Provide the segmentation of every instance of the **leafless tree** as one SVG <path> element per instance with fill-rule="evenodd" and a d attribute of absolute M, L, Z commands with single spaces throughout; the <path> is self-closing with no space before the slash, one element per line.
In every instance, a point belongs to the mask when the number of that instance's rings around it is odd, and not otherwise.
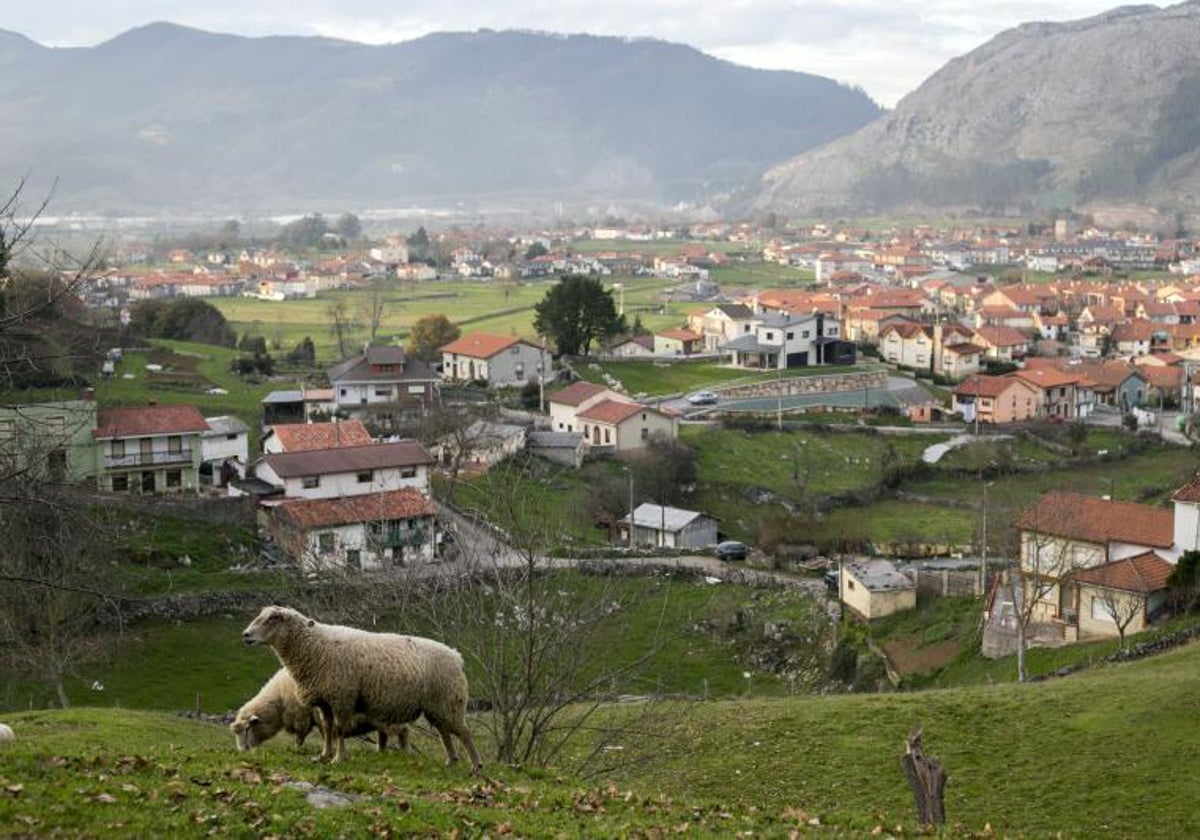
<path fill-rule="evenodd" d="M 1140 594 L 1123 590 L 1107 588 L 1102 588 L 1096 596 L 1096 603 L 1103 615 L 1107 616 L 1113 623 L 1117 630 L 1121 649 L 1126 649 L 1126 633 L 1131 624 L 1145 611 L 1145 598 Z"/>
<path fill-rule="evenodd" d="M 335 338 L 338 348 L 339 358 L 344 359 L 349 356 L 350 334 L 352 323 L 348 305 L 345 299 L 339 297 L 329 301 L 325 308 L 325 313 L 331 335 Z"/>
<path fill-rule="evenodd" d="M 1019 564 L 1011 577 L 1016 631 L 1018 682 L 1025 682 L 1028 678 L 1026 657 L 1031 631 L 1036 625 L 1047 624 L 1061 616 L 1064 586 L 1075 587 L 1070 581 L 1070 573 L 1077 569 L 1098 565 L 1104 561 L 1104 556 L 1088 543 L 1071 539 L 1071 534 L 1078 532 L 1079 514 L 1076 495 L 1056 491 L 1046 494 L 1021 514 L 1016 523 L 1019 536 Z"/>
<path fill-rule="evenodd" d="M 376 338 L 382 323 L 391 311 L 391 303 L 387 296 L 387 287 L 385 281 L 381 278 L 375 278 L 369 285 L 360 303 L 360 312 L 363 323 L 367 326 L 370 338 L 372 341 Z"/>

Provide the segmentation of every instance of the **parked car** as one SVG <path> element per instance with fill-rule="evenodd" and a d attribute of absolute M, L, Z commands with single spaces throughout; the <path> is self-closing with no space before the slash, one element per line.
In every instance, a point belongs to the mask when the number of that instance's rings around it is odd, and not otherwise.
<path fill-rule="evenodd" d="M 725 561 L 738 560 L 744 560 L 748 553 L 748 545 L 738 541 L 728 540 L 717 544 L 715 551 L 718 558 Z"/>
<path fill-rule="evenodd" d="M 710 390 L 702 390 L 692 393 L 686 397 L 687 402 L 693 405 L 709 405 L 716 404 L 719 400 L 718 394 Z"/>

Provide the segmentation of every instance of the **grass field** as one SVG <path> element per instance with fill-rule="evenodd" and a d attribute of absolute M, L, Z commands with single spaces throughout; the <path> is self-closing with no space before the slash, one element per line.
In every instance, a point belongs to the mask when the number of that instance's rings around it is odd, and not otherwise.
<path fill-rule="evenodd" d="M 1200 644 L 1153 658 L 1032 685 L 1009 684 L 885 695 L 788 698 L 677 704 L 658 733 L 662 748 L 649 762 L 615 768 L 589 784 L 563 775 L 487 765 L 487 784 L 477 784 L 460 769 L 443 769 L 430 739 L 418 736 L 419 755 L 374 754 L 354 744 L 347 765 L 314 766 L 278 738 L 258 752 L 239 756 L 224 728 L 156 713 L 98 709 L 10 714 L 18 739 L 0 753 L 0 834 L 112 836 L 219 833 L 238 835 L 355 835 L 395 833 L 543 836 L 790 835 L 870 836 L 916 833 L 911 796 L 897 760 L 910 729 L 923 728 L 925 748 L 947 768 L 947 836 L 1190 837 L 1200 833 L 1200 809 L 1180 775 L 1200 759 L 1200 723 L 1195 698 L 1200 695 Z M 365 797 L 340 808 L 311 810 L 292 781 L 305 781 Z"/>
<path fill-rule="evenodd" d="M 781 374 L 777 371 L 758 372 L 712 361 L 592 361 L 575 365 L 576 372 L 582 379 L 604 384 L 606 375 L 618 381 L 631 394 L 643 393 L 649 396 L 681 394 L 702 388 L 718 388 L 724 386 L 776 380 Z M 873 370 L 870 365 L 854 366 L 828 366 L 797 368 L 784 372 L 784 378 L 821 376 Z"/>

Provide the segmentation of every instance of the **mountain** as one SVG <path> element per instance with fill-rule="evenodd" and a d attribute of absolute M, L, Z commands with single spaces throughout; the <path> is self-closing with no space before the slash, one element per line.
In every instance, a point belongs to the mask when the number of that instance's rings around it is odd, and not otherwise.
<path fill-rule="evenodd" d="M 770 170 L 764 178 L 758 206 L 794 212 L 825 210 L 873 212 L 912 208 L 993 210 L 1130 203 L 1186 211 L 1200 210 L 1200 36 L 1200 3 L 1192 2 L 1161 9 L 1153 6 L 1123 7 L 1095 17 L 1068 23 L 1029 23 L 1007 31 L 977 49 L 948 63 L 890 112 L 856 132 Z"/>
<path fill-rule="evenodd" d="M 394 45 L 372 46 L 321 38 L 231 36 L 160 23 L 135 29 L 92 48 L 51 49 L 0 31 L 0 68 L 19 64 L 21 73 L 0 73 L 0 183 L 11 183 L 28 172 L 43 182 L 58 178 L 53 209 L 104 212 L 249 211 L 394 206 L 403 202 L 503 200 L 524 197 L 634 198 L 671 202 L 705 196 L 755 181 L 766 167 L 864 125 L 881 112 L 865 94 L 827 79 L 802 73 L 753 70 L 709 57 L 690 47 L 656 41 L 514 32 L 441 33 Z"/>

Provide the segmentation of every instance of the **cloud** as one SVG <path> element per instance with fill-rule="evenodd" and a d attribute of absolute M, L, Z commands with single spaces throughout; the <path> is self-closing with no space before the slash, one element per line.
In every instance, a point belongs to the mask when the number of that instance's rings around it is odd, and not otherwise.
<path fill-rule="evenodd" d="M 949 60 L 974 48 L 1004 29 L 1026 21 L 1047 19 L 1047 5 L 1041 0 L 1001 0 L 982 4 L 976 0 L 605 0 L 511 0 L 503 4 L 480 0 L 294 0 L 107 0 L 43 0 L 6 11 L 4 26 L 48 45 L 91 45 L 153 20 L 167 20 L 207 30 L 258 36 L 277 34 L 320 35 L 370 43 L 402 42 L 437 30 L 516 29 L 656 38 L 688 44 L 721 58 L 754 67 L 800 70 L 860 86 L 883 104 L 890 106 Z M 1107 10 L 1112 0 L 1064 0 L 1053 5 L 1053 20 L 1070 20 Z"/>

